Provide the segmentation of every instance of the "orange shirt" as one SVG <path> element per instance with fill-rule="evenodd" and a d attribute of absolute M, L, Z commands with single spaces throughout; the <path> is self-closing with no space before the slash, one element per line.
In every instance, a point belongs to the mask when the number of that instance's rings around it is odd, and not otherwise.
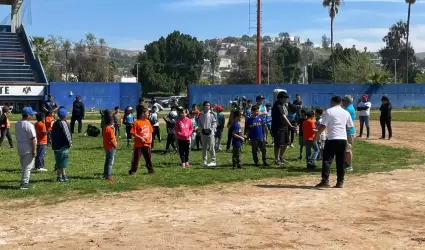
<path fill-rule="evenodd" d="M 117 143 L 115 135 L 114 130 L 111 126 L 106 126 L 103 130 L 103 143 L 105 151 L 108 151 L 114 148 L 116 148 Z"/>
<path fill-rule="evenodd" d="M 314 139 L 315 131 L 313 131 L 315 128 L 315 122 L 312 118 L 305 120 L 302 125 L 303 133 L 304 140 L 312 140 Z"/>
<path fill-rule="evenodd" d="M 9 129 L 10 129 L 10 122 L 8 118 L 6 116 L 6 128 Z"/>
<path fill-rule="evenodd" d="M 51 132 L 52 128 L 54 121 L 54 117 L 52 116 L 46 116 L 45 121 L 46 119 L 46 128 L 49 132 L 50 130 Z"/>
<path fill-rule="evenodd" d="M 37 143 L 40 145 L 47 144 L 47 142 L 46 125 L 42 122 L 40 121 L 35 124 L 35 128 L 37 140 Z"/>
<path fill-rule="evenodd" d="M 135 121 L 131 130 L 130 133 L 134 135 L 137 135 L 145 139 L 145 143 L 140 139 L 136 137 L 134 137 L 134 148 L 146 147 L 150 147 L 152 142 L 152 135 L 153 129 L 151 124 L 149 120 L 145 119 L 146 120 L 137 120 Z"/>

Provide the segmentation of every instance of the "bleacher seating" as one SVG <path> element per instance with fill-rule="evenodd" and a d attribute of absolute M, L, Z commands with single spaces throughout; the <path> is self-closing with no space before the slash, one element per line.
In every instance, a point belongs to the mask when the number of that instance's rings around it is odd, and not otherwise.
<path fill-rule="evenodd" d="M 5 82 L 35 82 L 34 73 L 29 64 L 27 64 L 25 53 L 24 53 L 18 38 L 17 34 L 8 32 L 0 32 L 0 83 Z"/>

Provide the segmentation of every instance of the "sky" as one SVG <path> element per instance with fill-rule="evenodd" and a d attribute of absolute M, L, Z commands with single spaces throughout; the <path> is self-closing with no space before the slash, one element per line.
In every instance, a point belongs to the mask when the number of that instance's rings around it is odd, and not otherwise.
<path fill-rule="evenodd" d="M 249 30 L 249 0 L 127 0 L 123 1 L 111 0 L 24 0 L 30 2 L 25 9 L 24 22 L 28 36 L 46 36 L 50 35 L 61 36 L 72 41 L 77 41 L 83 38 L 85 34 L 91 32 L 99 38 L 104 38 L 110 46 L 125 49 L 142 50 L 144 45 L 176 30 L 195 36 L 201 40 L 219 37 L 250 35 L 255 34 L 255 30 Z M 370 51 L 377 51 L 384 46 L 382 38 L 388 31 L 389 27 L 400 19 L 407 20 L 407 6 L 404 0 L 345 0 L 340 8 L 339 13 L 335 20 L 335 43 L 339 43 L 346 47 L 354 45 L 362 51 L 365 46 Z M 330 22 L 327 9 L 323 8 L 320 0 L 263 0 L 263 18 L 262 31 L 264 35 L 275 35 L 281 32 L 288 32 L 292 36 L 300 36 L 302 41 L 310 38 L 316 45 L 320 45 L 323 33 L 330 37 Z M 411 27 L 411 41 L 416 52 L 425 52 L 425 1 L 418 0 L 416 4 L 412 6 Z M 0 21 L 10 13 L 10 8 L 6 6 L 0 6 Z M 256 18 L 254 9 L 251 17 Z M 251 3 L 254 8 L 256 3 Z"/>

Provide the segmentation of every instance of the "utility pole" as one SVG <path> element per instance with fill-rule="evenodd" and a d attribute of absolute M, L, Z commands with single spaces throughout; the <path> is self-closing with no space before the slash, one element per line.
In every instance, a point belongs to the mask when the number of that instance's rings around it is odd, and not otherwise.
<path fill-rule="evenodd" d="M 262 81 L 261 76 L 261 0 L 257 0 L 257 63 L 256 67 L 257 79 L 257 84 L 261 84 Z"/>
<path fill-rule="evenodd" d="M 140 63 L 137 63 L 136 66 L 136 81 L 139 82 L 139 67 Z"/>
<path fill-rule="evenodd" d="M 268 63 L 267 74 L 268 78 L 267 83 L 269 86 L 270 82 L 270 50 L 272 49 L 268 48 Z"/>
<path fill-rule="evenodd" d="M 397 61 L 400 59 L 393 59 L 394 63 L 395 70 L 394 73 L 395 74 L 394 77 L 394 83 L 397 83 Z"/>
<path fill-rule="evenodd" d="M 66 60 L 65 65 L 66 63 L 65 68 L 66 72 L 65 73 L 65 82 L 68 82 L 68 51 L 70 50 L 66 49 L 65 52 Z"/>

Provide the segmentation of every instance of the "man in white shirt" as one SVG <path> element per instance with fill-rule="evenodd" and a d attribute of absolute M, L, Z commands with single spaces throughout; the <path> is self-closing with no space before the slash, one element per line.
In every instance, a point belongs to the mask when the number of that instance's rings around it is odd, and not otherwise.
<path fill-rule="evenodd" d="M 322 181 L 315 187 L 330 187 L 329 182 L 330 168 L 335 157 L 336 158 L 337 180 L 336 188 L 342 188 L 344 183 L 345 170 L 344 167 L 345 155 L 347 143 L 347 130 L 354 126 L 353 122 L 349 113 L 341 107 L 342 100 L 338 95 L 331 98 L 331 108 L 324 113 L 320 126 L 315 136 L 316 140 L 320 139 L 320 135 L 327 127 L 328 137 L 325 143 L 322 162 Z"/>
<path fill-rule="evenodd" d="M 37 143 L 36 134 L 34 126 L 30 121 L 33 116 L 38 113 L 33 111 L 31 107 L 25 107 L 22 111 L 22 120 L 18 121 L 15 126 L 15 130 L 16 138 L 18 153 L 20 159 L 21 171 L 22 171 L 20 189 L 24 189 L 24 190 L 29 188 L 29 184 L 31 169 L 34 168 L 36 152 L 36 147 Z"/>
<path fill-rule="evenodd" d="M 367 139 L 369 139 L 370 135 L 370 121 L 369 116 L 370 118 L 371 103 L 368 99 L 368 95 L 366 94 L 364 94 L 359 102 L 357 106 L 357 111 L 359 111 L 360 130 L 358 138 L 362 138 L 364 125 L 366 125 L 367 133 Z"/>

